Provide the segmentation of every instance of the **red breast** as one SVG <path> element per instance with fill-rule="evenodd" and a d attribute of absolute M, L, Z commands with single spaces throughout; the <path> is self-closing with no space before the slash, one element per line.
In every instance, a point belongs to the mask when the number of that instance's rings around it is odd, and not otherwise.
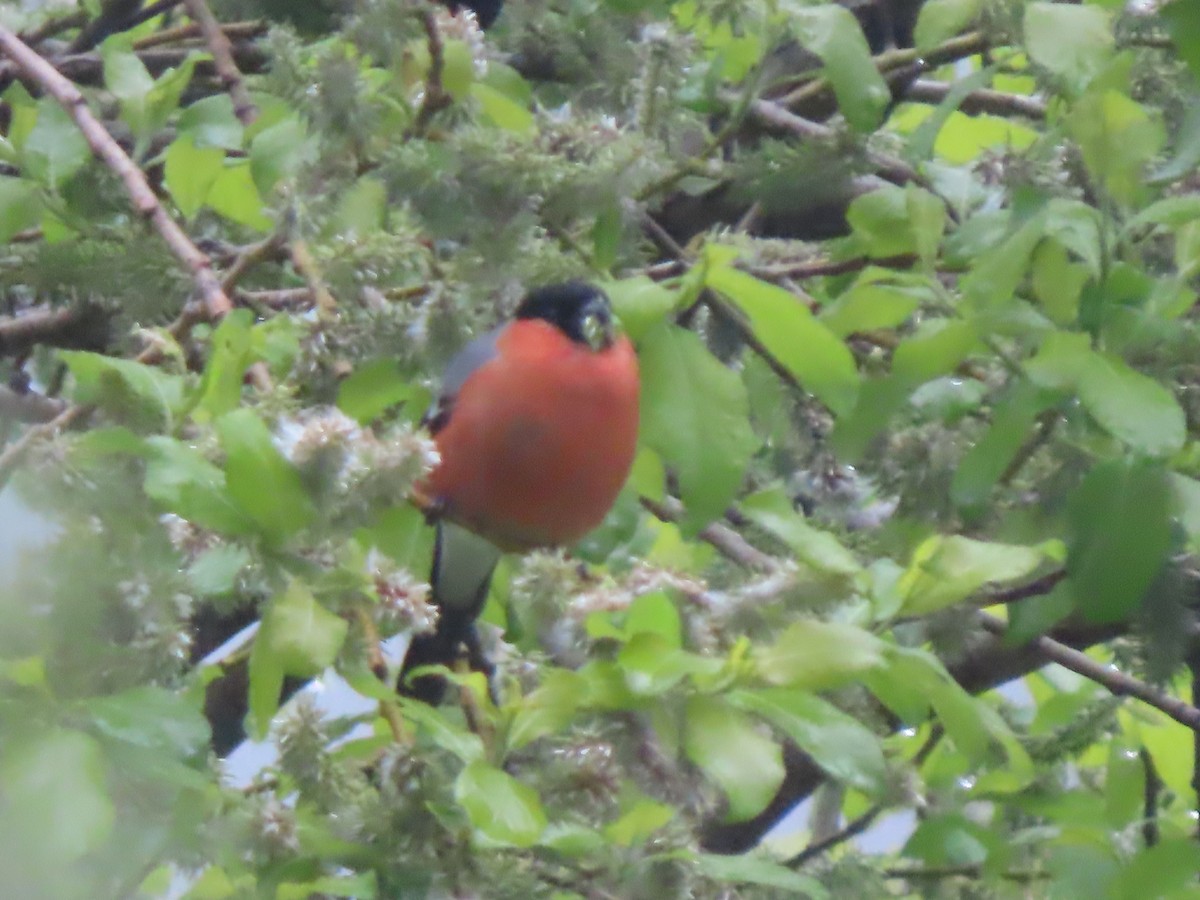
<path fill-rule="evenodd" d="M 538 318 L 512 321 L 497 337 L 496 354 L 472 373 L 457 392 L 448 422 L 434 437 L 443 458 L 425 486 L 444 505 L 445 515 L 509 551 L 575 543 L 602 521 L 627 478 L 637 446 L 639 385 L 636 355 L 628 339 L 621 335 L 599 352 L 566 336 L 555 326 Z"/>

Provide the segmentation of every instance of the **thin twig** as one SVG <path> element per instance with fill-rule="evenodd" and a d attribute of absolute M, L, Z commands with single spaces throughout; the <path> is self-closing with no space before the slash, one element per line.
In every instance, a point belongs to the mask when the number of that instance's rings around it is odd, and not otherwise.
<path fill-rule="evenodd" d="M 967 94 L 957 108 L 967 115 L 986 114 L 1001 116 L 1018 116 L 1036 120 L 1044 119 L 1047 112 L 1046 104 L 1037 98 L 987 89 L 977 89 Z M 910 84 L 904 94 L 904 100 L 936 104 L 942 102 L 954 87 L 953 83 L 926 79 L 918 79 Z"/>
<path fill-rule="evenodd" d="M 70 29 L 84 26 L 88 20 L 88 14 L 86 10 L 81 9 L 57 18 L 52 18 L 44 22 L 32 31 L 20 33 L 20 38 L 30 46 L 35 46 L 45 40 Z"/>
<path fill-rule="evenodd" d="M 311 293 L 315 297 L 318 310 L 323 314 L 332 314 L 336 309 L 337 303 L 321 276 L 319 268 L 306 243 L 302 238 L 294 238 L 291 243 L 290 248 L 293 265 L 297 271 L 305 280 Z"/>
<path fill-rule="evenodd" d="M 238 290 L 236 294 L 237 298 L 252 306 L 274 309 L 295 309 L 313 304 L 315 299 L 311 290 L 307 287 L 255 291 L 247 290 Z"/>
<path fill-rule="evenodd" d="M 991 45 L 982 31 L 974 31 L 951 39 L 933 48 L 923 51 L 912 48 L 888 51 L 873 58 L 877 68 L 882 73 L 920 63 L 926 70 L 983 52 Z M 807 80 L 776 102 L 792 111 L 831 92 L 831 86 L 825 78 L 818 77 Z"/>
<path fill-rule="evenodd" d="M 772 573 L 780 570 L 783 564 L 774 557 L 755 548 L 734 530 L 718 522 L 713 522 L 703 528 L 697 536 L 730 560 L 746 568 Z M 680 501 L 669 497 L 659 502 L 647 497 L 641 497 L 641 505 L 662 522 L 676 522 L 683 516 L 684 508 Z"/>
<path fill-rule="evenodd" d="M 929 867 L 897 867 L 885 869 L 882 874 L 888 879 L 914 879 L 925 880 L 963 877 L 978 879 L 985 874 L 982 866 L 969 864 L 955 866 Z M 1041 870 L 1029 870 L 1011 869 L 996 873 L 995 877 L 1020 883 L 1029 883 L 1048 879 L 1052 877 L 1051 873 Z"/>
<path fill-rule="evenodd" d="M 1147 848 L 1156 845 L 1159 839 L 1158 814 L 1159 804 L 1159 794 L 1162 786 L 1162 782 L 1150 752 L 1143 746 L 1139 751 L 1139 759 L 1143 768 L 1144 778 L 1143 805 L 1143 820 L 1142 829 L 1143 839 Z"/>
<path fill-rule="evenodd" d="M 155 32 L 133 42 L 133 50 L 138 51 L 204 37 L 200 24 L 193 22 Z M 220 30 L 229 41 L 250 40 L 266 33 L 268 29 L 267 23 L 261 20 L 220 24 Z"/>
<path fill-rule="evenodd" d="M 798 116 L 784 105 L 767 100 L 759 99 L 751 103 L 749 109 L 751 118 L 771 130 L 780 131 L 805 140 L 835 141 L 837 132 L 829 126 Z M 879 178 L 895 184 L 922 183 L 923 179 L 913 168 L 900 159 L 868 150 L 868 159 L 877 170 Z"/>
<path fill-rule="evenodd" d="M 368 666 L 375 677 L 384 684 L 388 683 L 388 669 L 386 660 L 383 654 L 379 634 L 374 622 L 364 608 L 356 606 L 353 611 L 356 620 L 362 632 L 366 648 Z M 378 706 L 381 717 L 385 719 L 396 743 L 407 744 L 409 739 L 398 705 L 393 701 L 381 699 Z"/>
<path fill-rule="evenodd" d="M 150 221 L 174 255 L 186 266 L 211 318 L 218 319 L 232 309 L 232 304 L 215 277 L 210 259 L 197 248 L 160 203 L 140 170 L 90 111 L 80 91 L 48 62 L 22 42 L 8 29 L 0 27 L 0 48 L 29 78 L 52 95 L 73 119 L 94 153 L 120 178 L 135 209 L 142 217 Z"/>
<path fill-rule="evenodd" d="M 837 832 L 822 840 L 811 844 L 798 854 L 785 862 L 787 866 L 797 868 L 824 854 L 833 848 L 865 832 L 886 809 L 882 804 L 876 804 L 850 822 Z M 934 750 L 945 732 L 940 725 L 934 725 L 929 735 L 913 757 L 912 764 L 914 768 L 919 768 Z"/>
<path fill-rule="evenodd" d="M 257 264 L 277 256 L 286 244 L 286 239 L 282 232 L 277 231 L 263 240 L 251 244 L 240 251 L 223 275 L 221 283 L 222 289 L 228 294 L 233 292 L 244 275 Z"/>
<path fill-rule="evenodd" d="M 450 105 L 451 99 L 443 86 L 444 58 L 444 44 L 437 20 L 437 14 L 431 4 L 426 4 L 419 13 L 426 34 L 430 63 L 426 79 L 423 98 L 411 131 L 417 135 L 423 134 L 434 116 L 440 111 Z"/>
<path fill-rule="evenodd" d="M 37 441 L 51 438 L 90 410 L 90 407 L 80 406 L 69 406 L 49 422 L 29 427 L 22 436 L 10 444 L 0 455 L 0 488 L 6 484 L 25 455 Z"/>
<path fill-rule="evenodd" d="M 234 60 L 231 43 L 204 0 L 184 0 L 188 14 L 200 28 L 206 44 L 212 55 L 220 83 L 233 100 L 234 112 L 240 122 L 247 127 L 258 118 L 258 111 L 246 88 L 240 71 Z"/>
<path fill-rule="evenodd" d="M 104 344 L 103 327 L 109 317 L 98 306 L 79 304 L 57 308 L 42 306 L 10 318 L 0 319 L 0 355 L 20 355 L 38 344 L 75 348 Z"/>
<path fill-rule="evenodd" d="M 14 420 L 35 423 L 43 423 L 51 421 L 65 411 L 67 405 L 64 401 L 31 391 L 18 391 L 0 384 L 0 420 Z"/>
<path fill-rule="evenodd" d="M 1186 727 L 1200 733 L 1200 709 L 1166 693 L 1136 678 L 1095 660 L 1083 653 L 1044 635 L 1032 640 L 1027 644 L 1048 662 L 1053 662 L 1101 685 L 1117 696 L 1132 696 L 1159 710 Z M 981 611 L 977 616 L 982 627 L 993 635 L 1004 636 L 1007 624 L 995 617 Z"/>

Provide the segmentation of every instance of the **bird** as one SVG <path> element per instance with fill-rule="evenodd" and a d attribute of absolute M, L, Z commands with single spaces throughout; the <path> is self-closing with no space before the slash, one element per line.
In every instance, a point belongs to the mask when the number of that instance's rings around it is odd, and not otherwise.
<path fill-rule="evenodd" d="M 484 604 L 495 565 L 502 553 L 574 545 L 603 520 L 627 480 L 637 448 L 640 385 L 637 355 L 628 337 L 619 332 L 607 294 L 591 284 L 575 281 L 539 287 L 527 293 L 508 322 L 469 343 L 448 363 L 439 394 L 424 419 L 441 457 L 431 474 L 416 487 L 437 527 L 430 583 L 432 601 L 440 610 L 435 630 L 413 636 L 397 679 L 400 693 L 436 705 L 445 697 L 446 681 L 438 675 L 407 676 L 418 667 L 436 664 L 453 665 L 465 645 L 470 668 L 484 672 L 491 684 L 492 669 L 480 648 L 474 624 Z"/>

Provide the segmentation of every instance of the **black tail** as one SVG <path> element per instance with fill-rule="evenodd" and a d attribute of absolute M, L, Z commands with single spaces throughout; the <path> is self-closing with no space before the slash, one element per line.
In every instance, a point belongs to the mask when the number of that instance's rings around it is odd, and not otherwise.
<path fill-rule="evenodd" d="M 447 689 L 446 679 L 437 675 L 424 675 L 409 679 L 409 673 L 420 666 L 437 665 L 454 666 L 465 644 L 471 667 L 491 677 L 491 667 L 482 654 L 475 627 L 475 621 L 486 600 L 492 573 L 500 554 L 495 547 L 483 539 L 453 524 L 438 522 L 433 565 L 430 579 L 434 602 L 440 613 L 437 627 L 433 632 L 414 636 L 407 651 L 398 680 L 397 688 L 400 693 L 433 705 L 440 703 Z"/>

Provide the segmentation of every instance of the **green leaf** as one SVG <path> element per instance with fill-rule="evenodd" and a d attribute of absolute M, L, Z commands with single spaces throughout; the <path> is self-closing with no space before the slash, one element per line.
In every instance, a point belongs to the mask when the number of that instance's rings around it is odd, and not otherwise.
<path fill-rule="evenodd" d="M 1078 388 L 1080 399 L 1096 421 L 1110 433 L 1134 450 L 1153 456 L 1164 456 L 1179 451 L 1186 438 L 1186 423 L 1183 411 L 1172 392 L 1158 382 L 1132 369 L 1122 360 L 1109 354 L 1092 353 L 1081 376 Z"/>
<path fill-rule="evenodd" d="M 298 580 L 292 580 L 284 591 L 271 601 L 255 639 L 256 645 L 262 643 L 277 661 L 285 674 L 303 678 L 314 677 L 333 664 L 347 634 L 348 622 L 321 606 L 308 587 Z"/>
<path fill-rule="evenodd" d="M 643 275 L 627 279 L 604 283 L 603 287 L 609 298 L 625 332 L 634 342 L 638 342 L 644 334 L 661 321 L 676 307 L 677 293 Z"/>
<path fill-rule="evenodd" d="M 657 591 L 637 597 L 630 605 L 625 616 L 625 631 L 630 637 L 643 633 L 656 635 L 664 639 L 669 647 L 678 648 L 682 646 L 682 623 L 677 609 L 665 592 Z"/>
<path fill-rule="evenodd" d="M 1113 55 L 1115 46 L 1110 14 L 1094 5 L 1076 6 L 1035 1 L 1026 6 L 1024 20 L 1025 47 L 1032 60 L 1063 79 L 1076 92 L 1081 91 L 1104 67 Z"/>
<path fill-rule="evenodd" d="M 14 235 L 23 230 L 35 227 L 40 222 L 42 211 L 42 201 L 37 186 L 33 183 L 24 179 L 4 175 L 0 175 L 0 243 L 5 243 Z"/>
<path fill-rule="evenodd" d="M 617 662 L 625 677 L 625 681 L 631 693 L 640 697 L 657 696 L 665 693 L 686 677 L 692 675 L 711 675 L 720 670 L 723 664 L 720 660 L 689 653 L 674 645 L 671 640 L 659 633 L 646 631 L 634 634 L 621 649 L 617 657 Z"/>
<path fill-rule="evenodd" d="M 872 634 L 850 624 L 812 620 L 799 620 L 790 625 L 770 647 L 755 648 L 754 659 L 759 676 L 770 684 L 809 689 L 822 689 L 843 683 L 882 664 L 886 645 Z"/>
<path fill-rule="evenodd" d="M 192 448 L 176 440 L 162 436 L 153 436 L 144 441 L 150 455 L 146 468 L 144 487 L 146 494 L 166 509 L 197 525 L 230 535 L 245 535 L 255 531 L 255 524 L 233 501 L 226 488 L 225 474 Z"/>
<path fill-rule="evenodd" d="M 280 882 L 275 890 L 275 900 L 308 900 L 313 897 L 334 897 L 355 898 L 355 900 L 373 900 L 378 894 L 378 875 L 374 870 L 350 875 L 325 876 L 304 882 Z"/>
<path fill-rule="evenodd" d="M 753 817 L 770 802 L 783 779 L 784 773 L 781 747 L 761 732 L 751 719 L 716 697 L 699 695 L 689 698 L 685 713 L 684 746 L 686 756 L 722 789 L 728 801 L 727 821 L 741 821 Z"/>
<path fill-rule="evenodd" d="M 465 767 L 455 781 L 455 797 L 478 834 L 489 843 L 517 847 L 530 847 L 537 843 L 546 830 L 547 820 L 536 791 L 505 772 L 482 761 L 476 761 Z"/>
<path fill-rule="evenodd" d="M 734 691 L 728 697 L 729 702 L 740 709 L 761 716 L 798 745 L 829 775 L 872 796 L 881 796 L 886 788 L 887 773 L 881 743 L 875 735 L 856 720 L 826 701 L 806 692 L 788 688 L 775 688 L 752 691 Z"/>
<path fill-rule="evenodd" d="M 244 127 L 235 114 L 231 97 L 226 93 L 222 92 L 212 96 L 203 98 L 189 104 L 180 114 L 178 128 L 180 135 L 189 135 L 195 147 L 202 149 L 216 148 L 228 150 L 241 150 L 243 141 Z"/>
<path fill-rule="evenodd" d="M 1011 301 L 1029 268 L 1032 255 L 1044 232 L 1044 220 L 1040 217 L 1034 217 L 1025 223 L 1000 244 L 987 251 L 974 262 L 970 271 L 961 279 L 960 286 L 962 293 L 978 308 L 996 307 Z"/>
<path fill-rule="evenodd" d="M 405 721 L 416 725 L 423 738 L 427 738 L 436 747 L 449 753 L 464 763 L 471 763 L 483 760 L 485 753 L 483 744 L 479 736 L 468 730 L 464 722 L 450 719 L 438 709 L 411 698 L 401 697 L 397 699 L 403 709 Z M 371 691 L 382 691 L 381 699 L 396 699 L 395 693 L 373 676 L 368 675 Z"/>
<path fill-rule="evenodd" d="M 909 220 L 908 196 L 905 190 L 894 186 L 888 185 L 856 197 L 847 208 L 846 219 L 865 254 L 872 258 L 885 258 L 916 252 L 916 239 Z"/>
<path fill-rule="evenodd" d="M 695 866 L 701 875 L 716 881 L 776 888 L 787 892 L 787 896 L 803 896 L 816 900 L 823 900 L 830 895 L 825 887 L 814 877 L 796 872 L 784 865 L 761 857 L 746 855 L 719 855 L 702 853 L 695 856 Z"/>
<path fill-rule="evenodd" d="M 87 163 L 91 157 L 91 149 L 83 135 L 66 111 L 55 101 L 47 96 L 38 101 L 36 122 L 24 142 L 22 157 L 24 167 L 29 174 L 53 190 L 57 190 Z"/>
<path fill-rule="evenodd" d="M 80 404 L 101 406 L 112 414 L 127 420 L 133 427 L 172 429 L 173 420 L 183 406 L 184 381 L 181 377 L 141 363 L 84 351 L 63 351 L 58 355 L 66 364 L 75 380 L 73 398 Z"/>
<path fill-rule="evenodd" d="M 487 84 L 476 81 L 470 88 L 470 94 L 479 104 L 484 119 L 493 126 L 520 136 L 530 136 L 537 133 L 536 120 L 529 109 Z"/>
<path fill-rule="evenodd" d="M 1200 547 L 1200 481 L 1172 472 L 1170 479 L 1173 498 L 1173 511 L 1188 538 L 1189 546 L 1194 551 Z"/>
<path fill-rule="evenodd" d="M 982 4 L 982 0 L 931 0 L 921 6 L 914 32 L 914 39 L 918 49 L 926 50 L 960 33 L 978 17 Z"/>
<path fill-rule="evenodd" d="M 407 379 L 403 376 L 395 359 L 386 357 L 371 361 L 357 367 L 339 386 L 337 404 L 340 410 L 361 424 L 366 425 L 378 418 L 390 408 L 407 401 L 412 397 L 412 389 Z"/>
<path fill-rule="evenodd" d="M 222 596 L 232 593 L 237 583 L 237 577 L 251 562 L 250 552 L 243 547 L 235 545 L 218 545 L 202 552 L 188 568 L 186 574 L 189 583 L 194 591 L 201 596 Z"/>
<path fill-rule="evenodd" d="M 463 40 L 445 40 L 443 51 L 443 60 L 442 83 L 445 90 L 455 101 L 461 101 L 473 87 L 475 80 L 475 62 L 471 49 Z"/>
<path fill-rule="evenodd" d="M 775 535 L 790 547 L 800 562 L 823 574 L 845 578 L 853 577 L 864 571 L 855 556 L 831 533 L 812 526 L 794 507 L 786 492 L 779 488 L 760 492 L 741 500 L 740 509 L 752 522 Z"/>
<path fill-rule="evenodd" d="M 1139 900 L 1150 897 L 1185 896 L 1188 888 L 1193 886 L 1200 867 L 1200 847 L 1186 837 L 1172 837 L 1163 840 L 1154 846 L 1143 849 L 1120 871 L 1110 889 L 1109 896 L 1117 900 Z"/>
<path fill-rule="evenodd" d="M 1150 115 L 1144 107 L 1129 97 L 1115 90 L 1091 91 L 1077 102 L 1069 118 L 1070 134 L 1078 142 L 1086 168 L 1119 203 L 1134 205 L 1142 201 L 1148 193 L 1144 169 L 1155 158 L 1165 140 L 1165 131 L 1160 120 Z M 1055 6 L 1061 9 L 1084 10 L 1092 7 Z"/>
<path fill-rule="evenodd" d="M 889 274 L 877 269 L 868 269 L 859 275 L 854 284 L 821 312 L 820 321 L 837 337 L 844 338 L 853 334 L 879 329 L 893 329 L 905 323 L 930 294 L 929 289 L 909 284 L 889 283 Z"/>
<path fill-rule="evenodd" d="M 936 658 L 922 650 L 893 647 L 889 649 L 887 666 L 867 675 L 868 688 L 886 705 L 908 724 L 919 724 L 931 706 L 958 750 L 976 764 L 988 763 L 993 747 L 999 746 L 1006 756 L 1014 788 L 1028 781 L 1034 774 L 1031 760 L 1001 716 L 982 700 L 972 697 L 954 680 Z"/>
<path fill-rule="evenodd" d="M 226 456 L 225 473 L 228 494 L 243 511 L 256 522 L 266 538 L 279 542 L 301 530 L 314 518 L 315 510 L 297 471 L 275 448 L 269 431 L 255 413 L 247 409 L 237 409 L 217 419 L 216 428 Z"/>
<path fill-rule="evenodd" d="M 213 333 L 210 342 L 209 356 L 197 394 L 196 405 L 193 415 L 198 421 L 209 421 L 239 407 L 246 370 L 253 360 L 251 331 L 253 323 L 253 315 L 249 310 L 237 309 L 226 315 Z"/>
<path fill-rule="evenodd" d="M 72 863 L 102 844 L 111 832 L 117 813 L 105 787 L 106 760 L 97 741 L 82 732 L 56 729 L 37 734 L 9 734 L 0 764 L 0 791 L 4 798 L 4 815 L 0 817 L 0 836 L 7 859 L 18 860 L 28 873 Z"/>
<path fill-rule="evenodd" d="M 642 798 L 636 802 L 617 819 L 604 826 L 604 836 L 617 846 L 630 847 L 647 839 L 655 832 L 669 824 L 675 818 L 676 812 L 673 807 Z"/>
<path fill-rule="evenodd" d="M 1066 248 L 1056 240 L 1046 239 L 1039 244 L 1032 259 L 1031 285 L 1033 293 L 1050 319 L 1059 325 L 1068 326 L 1077 321 L 1081 292 L 1092 275 L 1085 264 L 1071 261 Z"/>
<path fill-rule="evenodd" d="M 222 149 L 211 147 L 201 149 L 197 147 L 191 135 L 182 134 L 166 150 L 164 168 L 164 182 L 173 200 L 185 218 L 192 219 L 203 207 L 214 185 L 224 170 L 225 153 Z"/>
<path fill-rule="evenodd" d="M 387 215 L 387 186 L 380 179 L 367 176 L 358 179 L 339 199 L 335 220 L 338 233 L 351 240 L 364 239 L 385 227 Z"/>
<path fill-rule="evenodd" d="M 622 231 L 622 221 L 621 208 L 615 201 L 604 206 L 596 216 L 591 232 L 593 264 L 599 269 L 606 271 L 611 269 L 616 262 L 619 250 Z"/>
<path fill-rule="evenodd" d="M 186 763 L 198 776 L 206 756 L 210 739 L 210 727 L 197 703 L 184 696 L 153 685 L 142 685 L 117 694 L 94 698 L 87 701 L 85 707 L 98 734 L 115 741 L 150 752 L 160 765 L 165 762 Z M 194 786 L 201 787 L 208 781 L 205 777 L 191 779 Z"/>
<path fill-rule="evenodd" d="M 922 542 L 914 551 L 912 560 L 896 586 L 903 599 L 902 614 L 925 615 L 967 599 L 985 586 L 1020 580 L 1031 575 L 1058 553 L 1051 547 L 1030 547 L 979 541 L 957 535 L 934 535 Z"/>
<path fill-rule="evenodd" d="M 964 456 L 954 473 L 950 491 L 952 500 L 960 507 L 970 510 L 980 510 L 989 502 L 994 487 L 1031 434 L 1038 415 L 1049 404 L 1047 398 L 1029 382 L 1022 379 L 995 404 L 990 425 Z"/>
<path fill-rule="evenodd" d="M 1179 58 L 1186 63 L 1194 78 L 1200 79 L 1200 8 L 1191 0 L 1175 0 L 1161 6 L 1158 11 L 1176 48 Z"/>
<path fill-rule="evenodd" d="M 797 378 L 799 382 L 839 416 L 852 410 L 857 394 L 859 378 L 854 358 L 844 343 L 813 315 L 801 299 L 786 290 L 725 265 L 709 267 L 706 280 L 708 286 L 729 298 L 749 319 L 751 328 L 772 356 Z"/>
<path fill-rule="evenodd" d="M 349 623 L 321 607 L 305 584 L 292 579 L 283 593 L 271 600 L 252 645 L 248 669 L 249 683 L 249 728 L 257 739 L 265 738 L 278 707 L 285 676 L 290 675 L 303 678 L 314 677 L 333 663 L 346 637 Z"/>
<path fill-rule="evenodd" d="M 507 745 L 514 750 L 520 749 L 538 738 L 560 732 L 573 720 L 580 708 L 584 690 L 581 677 L 574 672 L 562 669 L 548 669 L 537 689 L 519 700 L 507 734 Z"/>
<path fill-rule="evenodd" d="M 748 419 L 748 403 L 744 386 L 738 375 L 721 364 L 708 352 L 696 334 L 664 323 L 649 331 L 643 338 L 640 355 L 641 377 L 642 441 L 660 454 L 664 462 L 675 471 L 687 512 L 681 525 L 692 534 L 716 516 L 721 515 L 740 487 L 746 466 L 756 444 Z"/>
<path fill-rule="evenodd" d="M 1053 332 L 1046 337 L 1037 355 L 1026 364 L 1026 372 L 1034 382 L 1051 388 L 1075 391 L 1086 409 L 1101 427 L 1136 451 L 1153 456 L 1164 456 L 1178 451 L 1186 438 L 1186 423 L 1183 412 L 1172 392 L 1156 381 L 1134 370 L 1117 357 L 1092 350 L 1086 334 Z"/>
<path fill-rule="evenodd" d="M 1087 619 L 1096 622 L 1122 621 L 1137 608 L 1165 561 L 1171 545 L 1171 496 L 1167 470 L 1160 462 L 1113 459 L 1095 466 L 1076 490 L 1068 503 L 1068 576 L 1077 606 Z"/>
<path fill-rule="evenodd" d="M 256 197 L 268 194 L 280 180 L 293 175 L 312 156 L 312 147 L 303 121 L 297 116 L 290 116 L 259 132 L 250 143 L 250 165 Z"/>
<path fill-rule="evenodd" d="M 798 41 L 804 48 L 820 57 L 824 65 L 824 74 L 831 84 L 840 109 L 849 124 L 857 131 L 868 132 L 877 127 L 892 96 L 870 55 L 870 50 L 858 21 L 847 9 L 835 5 L 809 6 L 787 3 L 788 24 Z"/>
<path fill-rule="evenodd" d="M 262 232 L 269 231 L 274 225 L 272 218 L 267 215 L 263 202 L 251 174 L 251 165 L 239 161 L 225 167 L 213 183 L 206 198 L 208 207 L 231 221 Z"/>
<path fill-rule="evenodd" d="M 895 376 L 914 385 L 921 382 L 952 373 L 978 345 L 978 336 L 974 327 L 968 322 L 954 320 L 932 319 L 921 323 L 913 334 L 902 341 L 893 355 L 892 370 Z"/>

